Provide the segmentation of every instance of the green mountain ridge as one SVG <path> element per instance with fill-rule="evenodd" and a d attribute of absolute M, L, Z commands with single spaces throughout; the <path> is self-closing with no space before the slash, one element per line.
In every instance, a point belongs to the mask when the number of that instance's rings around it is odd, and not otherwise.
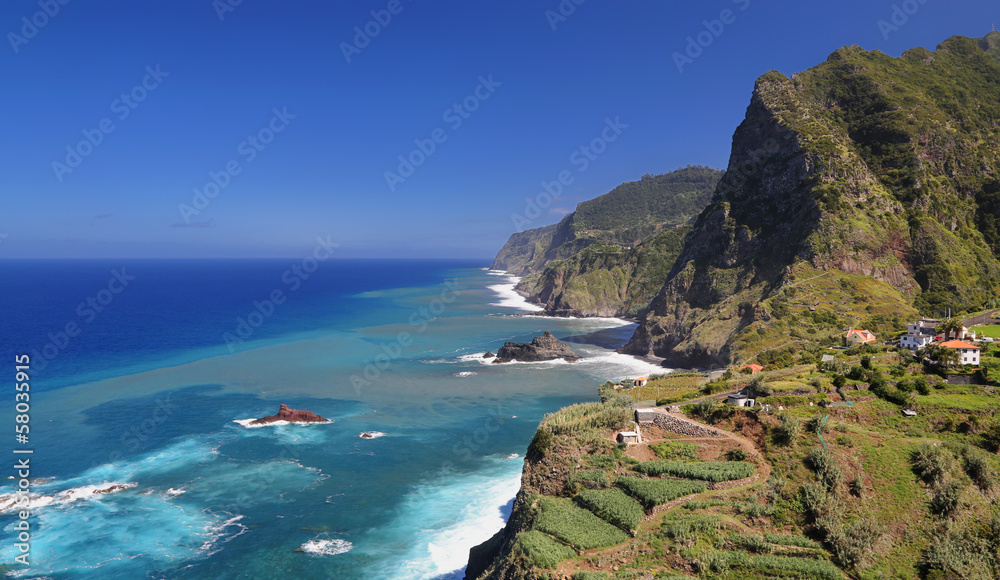
<path fill-rule="evenodd" d="M 1000 186 L 1000 63 L 996 59 L 1000 33 L 992 33 L 982 40 L 954 37 L 941 44 L 936 52 L 913 48 L 898 59 L 852 46 L 835 51 L 824 64 L 788 78 L 774 70 L 758 79 L 745 119 L 735 132 L 729 167 L 710 205 L 697 220 L 665 284 L 645 314 L 644 322 L 622 352 L 660 355 L 677 366 L 711 366 L 729 363 L 737 353 L 737 334 L 754 323 L 771 321 L 765 303 L 793 281 L 792 273 L 802 265 L 838 275 L 861 275 L 873 278 L 901 296 L 900 313 L 915 307 L 928 312 L 950 305 L 957 311 L 981 307 L 1000 291 L 1000 264 L 997 260 L 997 209 Z"/>
<path fill-rule="evenodd" d="M 646 306 L 658 290 L 680 252 L 683 238 L 690 229 L 682 227 L 705 208 L 723 172 L 706 167 L 692 166 L 661 175 L 646 175 L 639 181 L 624 183 L 608 193 L 578 205 L 575 211 L 556 224 L 514 234 L 499 252 L 491 267 L 525 277 L 518 288 L 534 301 L 545 305 L 548 313 L 559 315 L 612 316 L 635 316 Z"/>

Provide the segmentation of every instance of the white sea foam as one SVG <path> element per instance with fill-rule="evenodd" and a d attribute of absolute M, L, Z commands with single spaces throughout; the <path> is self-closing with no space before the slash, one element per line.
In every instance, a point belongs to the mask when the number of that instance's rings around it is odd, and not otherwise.
<path fill-rule="evenodd" d="M 119 483 L 115 482 L 106 482 L 106 483 L 87 485 L 67 489 L 51 495 L 38 494 L 29 496 L 27 503 L 19 502 L 19 498 L 16 494 L 0 495 L 0 514 L 8 511 L 24 509 L 33 510 L 52 505 L 66 505 L 84 499 L 97 500 L 107 495 L 134 488 L 139 485 L 134 482 Z"/>
<path fill-rule="evenodd" d="M 520 278 L 508 275 L 506 284 L 489 285 L 488 289 L 499 295 L 499 301 L 489 304 L 492 306 L 496 306 L 521 310 L 532 312 L 536 312 L 544 310 L 542 306 L 528 302 L 526 298 L 515 290 Z"/>
<path fill-rule="evenodd" d="M 501 270 L 492 270 L 488 269 L 486 270 L 489 275 L 500 276 L 508 276 L 510 275 L 506 272 Z"/>
<path fill-rule="evenodd" d="M 232 421 L 246 428 L 251 428 L 274 427 L 290 425 L 302 426 L 323 425 L 331 424 L 335 420 L 329 420 L 321 422 L 292 422 L 281 420 L 268 423 L 258 424 L 252 424 L 256 419 L 253 418 L 249 419 L 241 419 Z"/>
<path fill-rule="evenodd" d="M 352 550 L 353 546 L 351 542 L 341 539 L 315 539 L 303 543 L 300 547 L 301 551 L 307 553 L 315 555 L 336 555 L 346 553 Z"/>
<path fill-rule="evenodd" d="M 461 371 L 463 372 L 458 372 L 453 374 L 453 376 L 461 378 L 465 378 L 473 376 L 476 376 L 478 373 L 471 371 Z"/>
<path fill-rule="evenodd" d="M 175 497 L 183 494 L 187 491 L 183 489 L 167 488 L 169 489 L 165 492 L 168 496 Z"/>
<path fill-rule="evenodd" d="M 359 438 L 366 439 L 374 439 L 383 437 L 388 434 L 382 432 L 376 431 L 366 431 L 359 434 Z"/>
<path fill-rule="evenodd" d="M 439 482 L 420 486 L 403 501 L 396 519 L 386 527 L 372 532 L 380 536 L 389 535 L 410 546 L 405 553 L 376 564 L 366 577 L 391 578 L 398 580 L 430 580 L 461 571 L 467 563 L 470 548 L 488 539 L 505 525 L 505 515 L 502 510 L 517 493 L 520 483 L 521 465 L 512 462 L 498 460 L 495 466 L 482 472 L 459 476 L 451 476 Z M 412 535 L 414 529 L 422 530 L 422 534 L 415 539 Z"/>
<path fill-rule="evenodd" d="M 206 539 L 199 549 L 208 556 L 214 555 L 222 549 L 221 545 L 227 543 L 233 539 L 249 531 L 249 527 L 239 522 L 245 517 L 242 515 L 235 515 L 221 522 L 209 526 L 205 532 Z"/>

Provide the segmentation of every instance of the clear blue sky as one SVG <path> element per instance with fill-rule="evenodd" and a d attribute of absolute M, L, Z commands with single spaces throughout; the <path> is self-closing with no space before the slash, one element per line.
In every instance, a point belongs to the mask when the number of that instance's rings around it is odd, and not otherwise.
<path fill-rule="evenodd" d="M 646 173 L 663 173 L 688 164 L 726 165 L 733 131 L 744 115 L 755 78 L 773 68 L 789 75 L 823 61 L 837 47 L 853 44 L 895 55 L 916 45 L 932 48 L 950 35 L 983 36 L 1000 12 L 995 1 L 823 2 L 740 0 L 697 2 L 563 0 L 575 12 L 558 21 L 559 0 L 507 1 L 398 0 L 397 12 L 369 43 L 346 58 L 343 49 L 390 1 L 276 0 L 202 0 L 4 0 L 0 9 L 4 122 L 0 185 L 0 257 L 298 257 L 311 250 L 318 235 L 340 243 L 340 257 L 491 257 L 515 228 L 510 215 L 525 212 L 525 200 L 566 169 L 574 181 L 530 226 L 552 224 L 578 203 Z M 384 175 L 438 129 L 440 144 L 404 182 L 389 186 Z M 673 56 L 721 15 L 729 20 L 707 48 L 680 72 Z M 570 155 L 600 136 L 608 118 L 629 126 L 583 169 Z M 239 171 L 198 214 L 180 211 L 215 173 L 225 172 L 228 164 Z M 892 21 L 894 3 L 912 12 L 897 30 L 880 31 L 878 20 Z M 444 114 L 465 99 L 476 111 Z M 474 96 L 482 76 L 497 85 Z M 255 146 L 246 140 L 255 134 L 270 142 Z M 273 119 L 275 108 L 295 117 Z"/>

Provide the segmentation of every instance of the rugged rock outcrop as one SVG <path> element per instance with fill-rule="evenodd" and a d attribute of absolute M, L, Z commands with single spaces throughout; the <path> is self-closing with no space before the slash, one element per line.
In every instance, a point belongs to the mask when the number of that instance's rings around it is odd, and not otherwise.
<path fill-rule="evenodd" d="M 499 350 L 493 363 L 504 363 L 513 361 L 528 362 L 538 362 L 559 359 L 564 359 L 570 362 L 575 362 L 582 358 L 553 336 L 550 331 L 546 331 L 542 337 L 534 337 L 531 343 L 523 343 L 507 342 Z"/>
<path fill-rule="evenodd" d="M 745 119 L 734 134 L 729 167 L 710 204 L 698 218 L 671 273 L 623 353 L 661 356 L 672 366 L 716 366 L 730 363 L 738 332 L 757 322 L 770 321 L 764 303 L 792 283 L 791 272 L 800 265 L 838 276 L 857 274 L 873 278 L 900 297 L 899 311 L 912 306 L 929 312 L 952 303 L 974 310 L 1000 291 L 1000 266 L 995 253 L 1000 247 L 996 210 L 1000 203 L 1000 150 L 994 146 L 1000 136 L 993 114 L 1000 114 L 996 98 L 1000 73 L 1000 33 L 992 33 L 982 40 L 955 37 L 942 43 L 935 52 L 915 48 L 898 58 L 854 46 L 836 50 L 825 63 L 789 78 L 773 70 L 758 79 Z M 958 96 L 947 87 L 968 86 L 968 96 Z"/>
<path fill-rule="evenodd" d="M 326 423 L 330 422 L 329 420 L 317 415 L 310 411 L 291 409 L 286 404 L 281 404 L 277 414 L 256 419 L 250 422 L 251 425 L 259 425 L 272 423 L 280 421 L 286 421 L 292 423 Z"/>

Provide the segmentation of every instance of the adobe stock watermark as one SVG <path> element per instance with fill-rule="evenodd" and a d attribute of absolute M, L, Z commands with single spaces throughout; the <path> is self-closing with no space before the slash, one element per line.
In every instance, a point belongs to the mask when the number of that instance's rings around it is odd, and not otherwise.
<path fill-rule="evenodd" d="M 575 179 L 574 173 L 569 169 L 564 169 L 558 173 L 555 180 L 541 182 L 542 191 L 533 197 L 525 198 L 525 210 L 521 213 L 512 213 L 510 217 L 516 231 L 522 231 L 542 215 L 542 210 L 548 209 L 561 195 L 565 187 L 571 186 Z M 579 147 L 572 152 L 569 157 L 569 163 L 575 167 L 577 173 L 582 173 L 588 169 L 595 160 L 607 150 L 609 144 L 617 140 L 628 126 L 620 121 L 620 117 L 616 116 L 613 120 L 609 118 L 605 118 L 605 125 L 599 135 L 586 144 Z"/>
<path fill-rule="evenodd" d="M 347 63 L 351 63 L 354 56 L 360 55 L 362 51 L 370 45 L 373 40 L 380 35 L 382 31 L 392 23 L 393 17 L 402 13 L 405 7 L 400 0 L 389 0 L 385 9 L 369 11 L 372 19 L 363 25 L 354 27 L 355 34 L 351 42 L 341 42 L 339 47 Z"/>
<path fill-rule="evenodd" d="M 398 185 L 402 184 L 414 174 L 417 168 L 423 165 L 437 150 L 438 146 L 446 142 L 449 136 L 448 131 L 440 127 L 432 130 L 428 138 L 414 140 L 415 147 L 409 154 L 397 156 L 399 163 L 395 172 L 390 170 L 384 172 L 384 178 L 391 192 L 395 192 Z M 463 125 L 480 106 L 483 102 L 489 99 L 502 84 L 494 80 L 491 74 L 486 76 L 478 76 L 478 83 L 470 95 L 455 103 L 443 112 L 442 119 L 453 132 L 459 130 Z"/>
<path fill-rule="evenodd" d="M 569 17 L 576 13 L 577 7 L 585 3 L 587 0 L 561 0 L 555 10 L 549 9 L 545 11 L 544 15 L 552 31 L 556 31 L 558 25 L 567 21 Z"/>
<path fill-rule="evenodd" d="M 91 324 L 137 277 L 130 274 L 125 266 L 119 269 L 112 269 L 106 286 L 79 303 L 75 311 L 79 318 L 79 322 L 75 319 L 68 320 L 62 327 L 53 332 L 48 332 L 48 341 L 40 348 L 32 349 L 30 353 L 35 372 L 41 372 L 67 348 L 74 338 L 78 337 L 87 325 Z"/>
<path fill-rule="evenodd" d="M 899 4 L 892 4 L 890 16 L 888 21 L 883 19 L 878 20 L 876 24 L 882 36 L 884 41 L 888 41 L 891 33 L 899 31 L 901 27 L 908 23 L 911 16 L 915 15 L 923 5 L 927 3 L 927 0 L 906 0 Z"/>
<path fill-rule="evenodd" d="M 426 305 L 422 306 L 411 314 L 408 319 L 408 324 L 415 329 L 411 332 L 401 330 L 391 342 L 378 345 L 382 352 L 371 359 L 365 359 L 363 372 L 351 375 L 350 380 L 357 396 L 361 394 L 361 389 L 371 387 L 390 366 L 393 362 L 402 356 L 406 348 L 413 344 L 415 334 L 419 335 L 427 330 L 430 321 L 444 313 L 448 306 L 454 302 L 465 288 L 458 284 L 457 280 L 446 280 L 440 293 Z"/>
<path fill-rule="evenodd" d="M 13 32 L 8 33 L 7 37 L 15 54 L 19 54 L 21 46 L 28 44 L 30 40 L 34 39 L 41 30 L 54 18 L 60 13 L 61 7 L 67 5 L 71 0 L 40 0 L 37 4 L 41 10 L 34 12 L 29 18 L 28 16 L 22 17 L 21 22 L 20 34 Z"/>
<path fill-rule="evenodd" d="M 687 44 L 683 53 L 675 51 L 672 56 L 679 73 L 683 73 L 685 66 L 693 64 L 696 59 L 703 55 L 705 50 L 711 46 L 725 31 L 725 27 L 734 23 L 737 17 L 737 13 L 727 8 L 721 11 L 718 19 L 701 21 L 704 29 L 695 35 L 686 37 Z M 745 11 L 750 5 L 750 0 L 731 0 L 732 3 L 738 7 L 740 12 Z"/>
<path fill-rule="evenodd" d="M 223 22 L 226 16 L 230 13 L 235 11 L 236 7 L 242 4 L 243 0 L 213 0 L 212 7 L 215 11 L 220 22 Z"/>
<path fill-rule="evenodd" d="M 111 117 L 105 117 L 98 122 L 96 128 L 82 130 L 84 139 L 73 145 L 65 146 L 66 155 L 62 162 L 53 160 L 51 167 L 58 181 L 63 182 L 65 175 L 70 174 L 82 164 L 104 141 L 107 136 L 116 130 L 116 126 Z M 123 121 L 143 102 L 147 99 L 150 93 L 160 86 L 165 78 L 170 76 L 170 73 L 162 71 L 158 63 L 155 68 L 148 66 L 145 69 L 146 74 L 139 83 L 112 101 L 110 105 L 111 112 L 117 114 L 118 121 Z"/>
<path fill-rule="evenodd" d="M 185 224 L 192 225 L 192 218 L 197 216 L 210 205 L 211 201 L 230 185 L 232 179 L 241 173 L 244 168 L 238 159 L 231 159 L 218 171 L 209 171 L 207 180 L 203 186 L 193 188 L 194 195 L 190 204 L 180 203 L 178 209 Z M 272 117 L 266 125 L 255 133 L 250 135 L 236 146 L 236 154 L 243 159 L 243 164 L 249 164 L 274 141 L 275 137 L 286 129 L 296 115 L 288 113 L 286 106 L 279 111 L 275 106 L 272 110 Z"/>
<path fill-rule="evenodd" d="M 236 345 L 240 344 L 251 338 L 257 328 L 261 327 L 267 319 L 274 315 L 278 307 L 286 302 L 289 294 L 296 292 L 318 269 L 320 264 L 332 258 L 334 251 L 340 245 L 331 241 L 329 235 L 325 240 L 321 237 L 316 238 L 317 244 L 310 255 L 293 264 L 280 275 L 282 285 L 273 289 L 262 301 L 254 300 L 251 308 L 247 315 L 236 318 L 236 326 L 232 332 L 223 332 L 222 339 L 230 354 L 234 354 Z"/>

